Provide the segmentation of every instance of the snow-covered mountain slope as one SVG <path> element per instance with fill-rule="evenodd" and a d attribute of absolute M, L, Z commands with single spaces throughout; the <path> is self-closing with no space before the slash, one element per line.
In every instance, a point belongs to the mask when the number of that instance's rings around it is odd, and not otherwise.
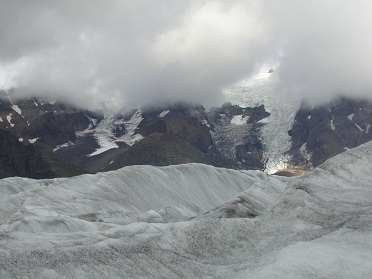
<path fill-rule="evenodd" d="M 17 178 L 4 179 L 0 181 L 0 209 L 2 224 L 0 228 L 0 278 L 274 278 L 372 278 L 372 244 L 372 143 L 370 142 L 332 158 L 315 170 L 301 177 L 291 178 L 271 177 L 261 172 L 227 170 L 196 164 L 165 167 L 129 167 L 116 171 L 92 175 L 85 175 L 73 178 L 37 181 Z M 187 221 L 173 222 L 197 215 L 197 217 Z"/>
<path fill-rule="evenodd" d="M 98 147 L 95 151 L 90 154 L 85 155 L 89 157 L 98 155 L 107 151 L 111 149 L 119 148 L 118 144 L 123 143 L 129 146 L 131 146 L 135 143 L 143 138 L 140 134 L 137 133 L 138 126 L 143 119 L 141 115 L 141 110 L 131 111 L 124 115 L 109 115 L 104 117 L 98 124 L 93 127 L 90 127 L 84 131 L 78 133 L 79 138 L 80 137 L 90 136 L 94 137 L 98 145 Z"/>

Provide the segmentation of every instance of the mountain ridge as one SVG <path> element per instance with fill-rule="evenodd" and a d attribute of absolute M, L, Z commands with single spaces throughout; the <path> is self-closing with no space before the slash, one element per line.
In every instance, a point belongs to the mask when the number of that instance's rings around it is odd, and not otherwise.
<path fill-rule="evenodd" d="M 71 173 L 55 172 L 44 177 L 68 176 L 84 173 L 91 173 L 116 169 L 130 165 L 146 164 L 155 165 L 168 165 L 195 162 L 236 169 L 254 169 L 286 175 L 301 174 L 319 165 L 329 158 L 372 139 L 372 104 L 366 101 L 340 98 L 330 103 L 315 107 L 303 102 L 295 112 L 295 105 L 285 109 L 281 115 L 281 104 L 278 108 L 261 93 L 253 93 L 241 87 L 236 93 L 237 100 L 240 95 L 257 101 L 251 106 L 236 105 L 228 102 L 221 106 L 207 109 L 200 105 L 179 103 L 129 110 L 113 115 L 106 115 L 81 109 L 58 102 L 50 102 L 31 98 L 14 101 L 8 96 L 0 98 L 0 129 L 13 134 L 13 141 L 18 141 L 25 146 L 31 145 L 37 151 L 48 155 L 50 168 L 66 169 L 66 162 L 80 171 Z M 276 119 L 285 119 L 285 115 L 293 115 L 293 122 L 280 126 Z M 33 177 L 32 175 L 15 171 L 3 172 L 2 177 L 17 175 Z"/>

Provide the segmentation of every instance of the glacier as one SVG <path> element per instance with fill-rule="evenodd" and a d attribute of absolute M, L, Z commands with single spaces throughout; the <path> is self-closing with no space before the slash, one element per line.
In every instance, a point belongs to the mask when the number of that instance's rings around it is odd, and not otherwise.
<path fill-rule="evenodd" d="M 223 91 L 225 98 L 233 104 L 243 107 L 255 107 L 260 105 L 264 105 L 266 111 L 270 113 L 269 117 L 262 119 L 259 123 L 264 124 L 260 131 L 261 135 L 261 140 L 264 148 L 263 157 L 263 162 L 265 162 L 265 172 L 272 174 L 284 169 L 290 167 L 290 157 L 286 153 L 291 147 L 291 138 L 287 132 L 291 130 L 295 116 L 300 107 L 301 99 L 295 96 L 288 98 L 280 98 L 275 96 L 269 92 L 274 92 L 276 77 L 269 71 L 272 68 L 264 67 L 259 69 L 250 79 L 244 80 Z"/>
<path fill-rule="evenodd" d="M 372 278 L 372 143 L 370 142 L 332 158 L 319 167 L 301 177 L 279 177 L 256 171 L 236 171 L 198 164 L 190 164 L 164 167 L 142 166 L 131 166 L 115 171 L 75 177 L 46 180 L 35 180 L 23 178 L 8 178 L 0 180 L 0 278 L 278 278 Z"/>

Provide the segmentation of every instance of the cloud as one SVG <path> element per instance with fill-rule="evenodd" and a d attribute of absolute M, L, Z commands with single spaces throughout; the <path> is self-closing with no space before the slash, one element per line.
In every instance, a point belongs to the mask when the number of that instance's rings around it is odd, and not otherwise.
<path fill-rule="evenodd" d="M 12 1 L 0 0 L 2 8 L 0 12 L 0 87 L 16 86 L 20 95 L 47 95 L 91 108 L 98 107 L 105 102 L 114 103 L 118 107 L 165 102 L 179 101 L 200 102 L 206 105 L 220 104 L 223 100 L 221 89 L 249 76 L 261 65 L 273 62 L 279 64 L 275 74 L 278 83 L 272 93 L 288 97 L 295 94 L 318 101 L 325 101 L 339 93 L 371 97 L 371 83 L 370 79 L 372 52 L 369 28 L 372 24 L 370 16 L 372 5 L 363 0 L 349 1 L 318 0 L 302 2 L 291 0 L 239 0 L 147 1 L 143 0 L 129 1 L 112 0 L 52 1 L 46 0 L 26 1 L 16 0 Z"/>
<path fill-rule="evenodd" d="M 266 2 L 266 10 L 272 24 L 273 40 L 283 53 L 279 59 L 280 65 L 276 74 L 279 80 L 276 90 L 283 93 L 296 94 L 316 102 L 327 101 L 339 94 L 357 97 L 366 97 L 372 99 L 372 83 L 370 77 L 372 70 L 372 38 L 368 35 L 372 23 L 372 19 L 369 15 L 372 11 L 372 5 L 370 1 L 359 0 L 355 1 L 342 1 L 320 0 L 301 2 L 292 0 L 276 1 L 272 0 Z"/>

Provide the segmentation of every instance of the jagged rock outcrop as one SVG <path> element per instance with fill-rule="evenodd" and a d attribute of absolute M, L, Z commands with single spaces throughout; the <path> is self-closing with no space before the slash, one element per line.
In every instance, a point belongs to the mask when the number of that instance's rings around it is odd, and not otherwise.
<path fill-rule="evenodd" d="M 292 157 L 292 165 L 303 166 L 304 168 L 315 167 L 321 164 L 330 158 L 346 150 L 360 145 L 368 141 L 372 140 L 372 129 L 370 129 L 372 122 L 372 103 L 366 100 L 355 100 L 342 97 L 325 105 L 319 106 L 311 106 L 304 101 L 296 115 L 293 127 L 288 133 L 292 138 L 292 148 L 289 153 Z"/>

